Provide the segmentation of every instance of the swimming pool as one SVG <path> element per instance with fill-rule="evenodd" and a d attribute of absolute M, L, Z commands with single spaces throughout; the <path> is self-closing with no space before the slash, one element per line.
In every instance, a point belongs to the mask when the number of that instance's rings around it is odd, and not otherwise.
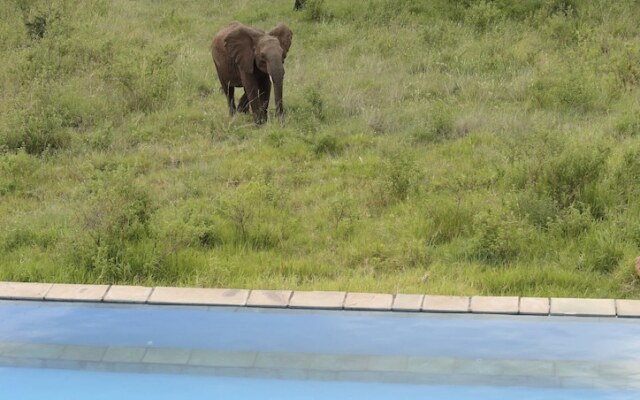
<path fill-rule="evenodd" d="M 40 302 L 0 301 L 0 387 L 7 399 L 102 399 L 113 398 L 196 399 L 212 398 L 277 399 L 430 398 L 445 399 L 640 399 L 640 319 L 468 315 L 256 309 L 250 308 L 151 306 Z"/>

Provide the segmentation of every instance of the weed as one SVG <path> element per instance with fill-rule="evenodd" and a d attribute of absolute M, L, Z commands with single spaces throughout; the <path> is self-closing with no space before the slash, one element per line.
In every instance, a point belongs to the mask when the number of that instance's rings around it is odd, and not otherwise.
<path fill-rule="evenodd" d="M 315 144 L 314 148 L 314 152 L 318 155 L 326 154 L 334 156 L 339 154 L 343 152 L 344 147 L 343 143 L 333 134 L 327 134 L 318 138 L 317 142 Z"/>
<path fill-rule="evenodd" d="M 584 244 L 578 263 L 579 268 L 585 269 L 601 273 L 612 273 L 617 267 L 624 255 L 624 248 L 614 233 L 603 229 L 598 229 L 588 233 L 586 238 Z"/>
<path fill-rule="evenodd" d="M 605 171 L 606 161 L 610 151 L 608 148 L 596 145 L 587 144 L 567 147 L 563 153 L 548 161 L 542 172 L 541 180 L 538 188 L 545 193 L 562 208 L 573 206 L 583 209 L 590 209 L 595 216 L 602 217 L 604 212 L 602 203 L 603 199 L 599 189 L 600 178 Z"/>
<path fill-rule="evenodd" d="M 328 10 L 324 0 L 306 0 L 303 10 L 303 15 L 305 20 L 313 22 L 325 22 L 330 20 L 333 18 L 333 14 Z"/>
<path fill-rule="evenodd" d="M 527 254 L 526 247 L 531 245 L 531 236 L 529 231 L 525 225 L 511 213 L 503 214 L 499 212 L 484 212 L 477 215 L 474 221 L 474 230 L 476 234 L 473 244 L 472 256 L 489 264 L 500 265 L 513 262 L 518 258 Z"/>
<path fill-rule="evenodd" d="M 640 110 L 634 109 L 624 113 L 615 123 L 615 133 L 620 137 L 634 137 L 640 135 Z"/>
<path fill-rule="evenodd" d="M 402 201 L 407 199 L 410 194 L 418 190 L 417 185 L 419 177 L 419 172 L 412 157 L 408 154 L 398 153 L 392 153 L 384 164 L 383 168 L 385 180 L 383 184 L 385 195 L 393 199 Z"/>

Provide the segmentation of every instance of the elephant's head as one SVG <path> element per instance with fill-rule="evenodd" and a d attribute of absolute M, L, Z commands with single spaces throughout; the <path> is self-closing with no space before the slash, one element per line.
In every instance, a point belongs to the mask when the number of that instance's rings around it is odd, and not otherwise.
<path fill-rule="evenodd" d="M 247 74 L 253 74 L 255 66 L 261 71 L 270 75 L 274 87 L 277 113 L 282 116 L 283 110 L 282 102 L 284 71 L 284 62 L 292 40 L 292 31 L 284 24 L 280 23 L 273 29 L 267 33 L 245 26 L 241 26 L 229 33 L 225 41 L 225 47 L 240 69 Z"/>

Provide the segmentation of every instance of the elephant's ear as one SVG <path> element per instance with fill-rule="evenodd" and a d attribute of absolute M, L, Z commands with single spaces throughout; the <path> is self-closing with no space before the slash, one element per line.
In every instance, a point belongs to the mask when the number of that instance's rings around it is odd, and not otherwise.
<path fill-rule="evenodd" d="M 229 32 L 224 41 L 225 47 L 240 69 L 246 73 L 253 73 L 254 68 L 255 52 L 254 48 L 258 38 L 263 34 L 259 31 L 239 24 L 236 28 Z"/>
<path fill-rule="evenodd" d="M 292 38 L 293 34 L 291 30 L 283 23 L 279 23 L 276 27 L 269 32 L 269 35 L 276 37 L 279 41 L 281 46 L 284 51 L 283 57 L 286 57 L 292 42 Z"/>

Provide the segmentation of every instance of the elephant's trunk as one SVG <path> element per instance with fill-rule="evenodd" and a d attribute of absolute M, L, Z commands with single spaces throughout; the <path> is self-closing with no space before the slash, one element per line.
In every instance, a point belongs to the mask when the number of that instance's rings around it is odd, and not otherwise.
<path fill-rule="evenodd" d="M 276 107 L 276 112 L 278 116 L 282 117 L 284 113 L 283 104 L 283 91 L 284 69 L 283 65 L 280 63 L 273 63 L 269 65 L 269 73 L 273 82 L 274 92 Z"/>

